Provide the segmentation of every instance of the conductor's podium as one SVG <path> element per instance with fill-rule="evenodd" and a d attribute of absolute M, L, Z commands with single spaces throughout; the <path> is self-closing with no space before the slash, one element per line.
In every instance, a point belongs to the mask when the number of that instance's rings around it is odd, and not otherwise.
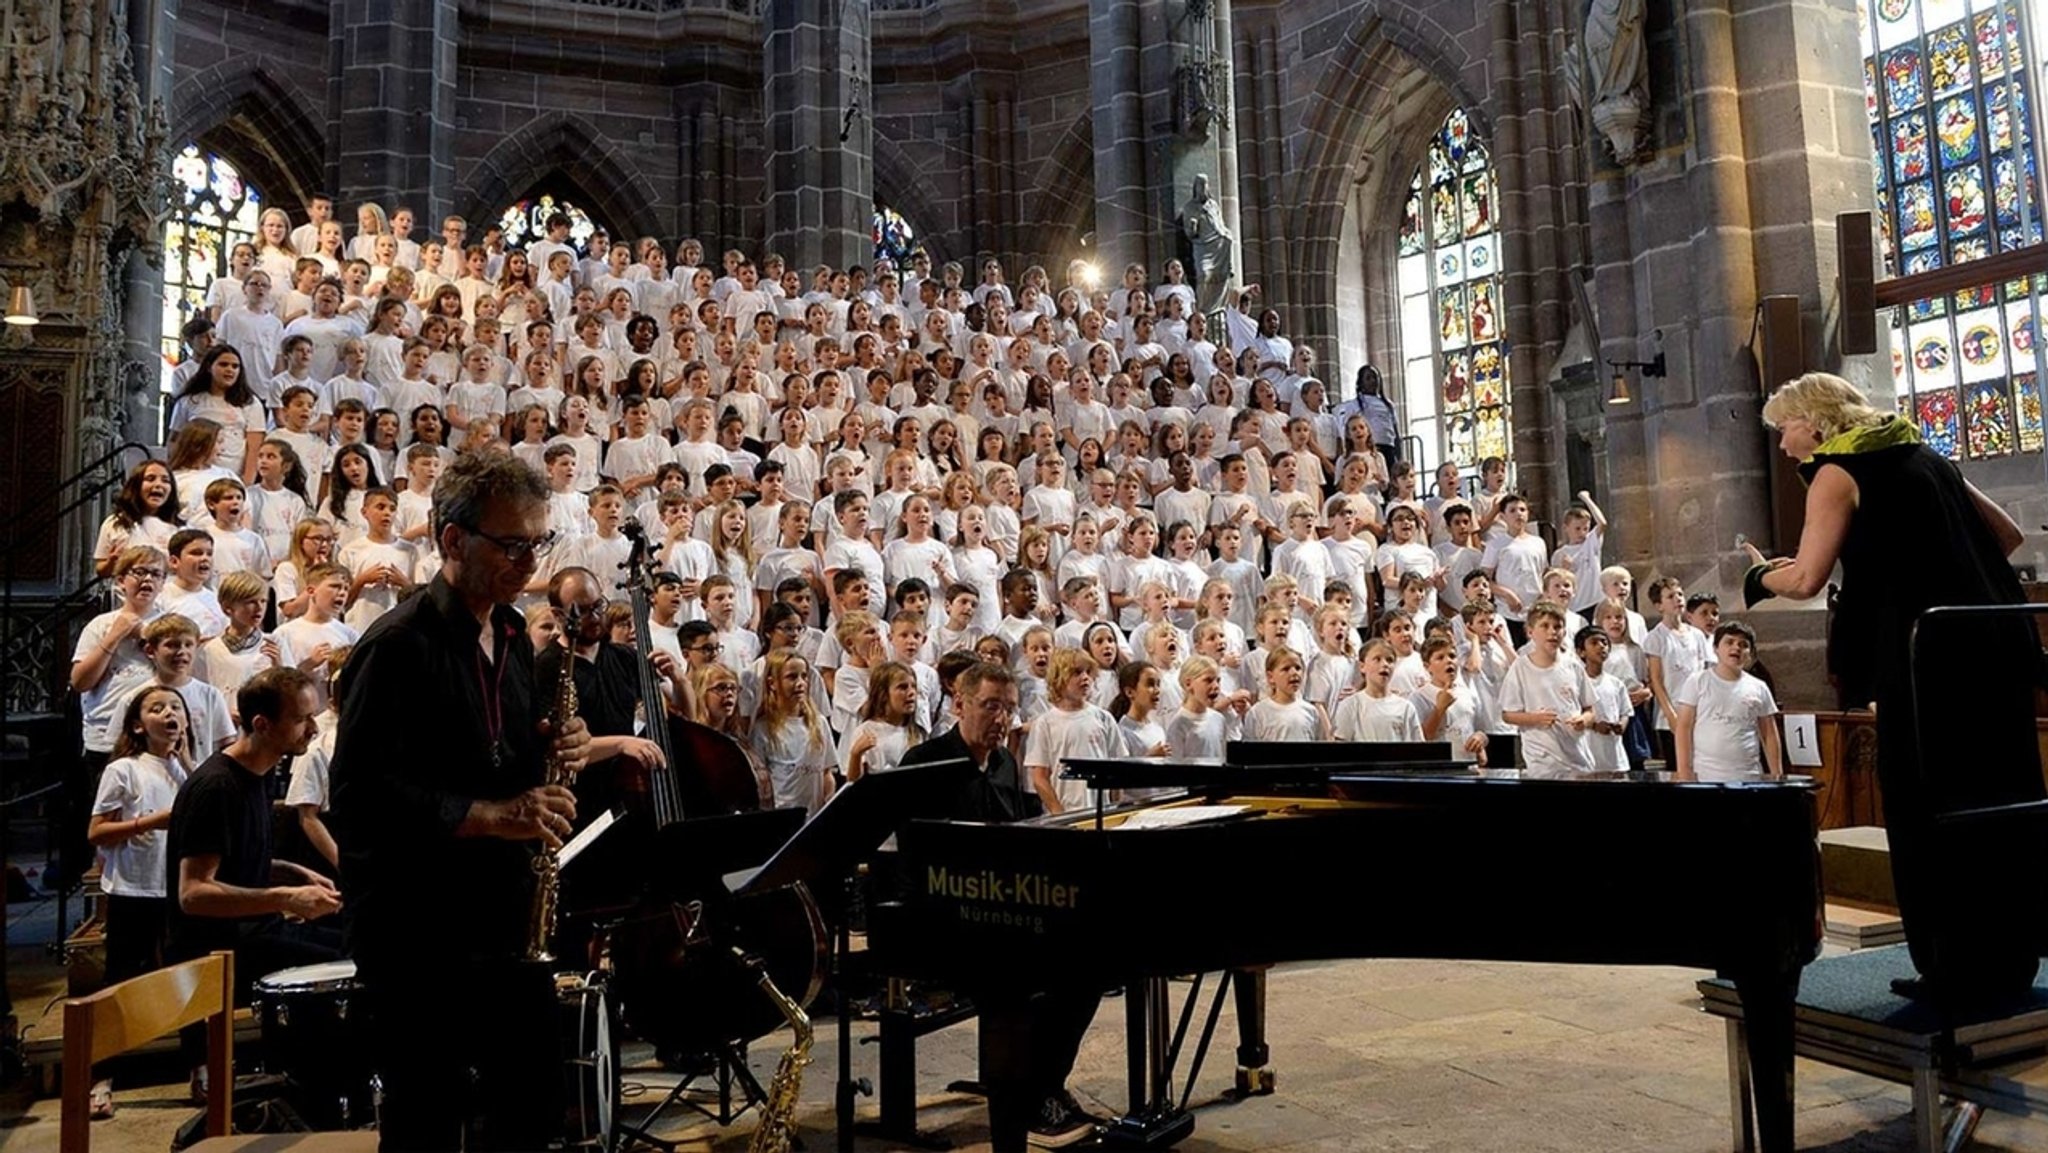
<path fill-rule="evenodd" d="M 1912 1087 L 1916 1146 L 1920 1153 L 1941 1153 L 1965 1145 L 1981 1108 L 2028 1116 L 2048 1116 L 2048 965 L 2037 977 L 2031 996 L 1997 1016 L 1946 1027 L 1929 1005 L 1895 995 L 1891 980 L 1915 975 L 1903 944 L 1817 960 L 1804 968 L 1796 1001 L 1794 1044 L 1796 1055 Z M 1746 1059 L 1742 1001 L 1731 981 L 1715 978 L 1698 982 L 1704 1010 L 1727 1021 L 1735 1150 L 1750 1151 L 1756 1146 L 1748 1127 Z M 1961 1103 L 1952 1119 L 1943 1120 L 1942 1099 L 1955 1098 Z"/>

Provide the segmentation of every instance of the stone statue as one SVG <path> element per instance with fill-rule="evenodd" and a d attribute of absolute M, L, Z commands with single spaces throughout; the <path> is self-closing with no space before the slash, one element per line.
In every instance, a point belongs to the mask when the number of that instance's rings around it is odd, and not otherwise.
<path fill-rule="evenodd" d="M 1645 147 L 1642 131 L 1648 109 L 1648 79 L 1645 31 L 1645 0 L 1589 0 L 1578 51 L 1571 59 L 1570 75 L 1579 99 L 1595 129 L 1604 136 L 1616 161 L 1630 163 Z"/>
<path fill-rule="evenodd" d="M 1236 239 L 1225 222 L 1221 203 L 1210 195 L 1209 180 L 1205 173 L 1193 176 L 1190 199 L 1182 210 L 1181 224 L 1193 247 L 1197 310 L 1206 315 L 1219 310 L 1230 289 L 1236 285 L 1235 250 Z"/>

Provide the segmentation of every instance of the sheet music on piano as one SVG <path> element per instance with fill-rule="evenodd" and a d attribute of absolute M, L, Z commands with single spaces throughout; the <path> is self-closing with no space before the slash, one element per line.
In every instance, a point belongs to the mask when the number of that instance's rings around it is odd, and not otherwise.
<path fill-rule="evenodd" d="M 1171 806 L 1144 810 L 1133 813 L 1123 821 L 1120 827 L 1124 829 L 1145 829 L 1172 828 L 1221 822 L 1252 814 L 1256 811 L 1252 805 L 1218 805 Z"/>

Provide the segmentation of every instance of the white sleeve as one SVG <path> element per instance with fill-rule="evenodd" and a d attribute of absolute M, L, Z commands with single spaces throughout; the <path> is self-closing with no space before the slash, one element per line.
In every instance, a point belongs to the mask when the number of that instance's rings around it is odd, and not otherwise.
<path fill-rule="evenodd" d="M 1502 677 L 1498 691 L 1498 705 L 1502 712 L 1518 712 L 1529 711 L 1526 706 L 1527 691 L 1522 670 L 1527 666 L 1524 660 L 1516 660 Z"/>
<path fill-rule="evenodd" d="M 133 783 L 132 770 L 134 763 L 131 758 L 123 758 L 111 762 L 105 767 L 100 778 L 92 811 L 94 815 L 121 813 L 138 797 Z"/>

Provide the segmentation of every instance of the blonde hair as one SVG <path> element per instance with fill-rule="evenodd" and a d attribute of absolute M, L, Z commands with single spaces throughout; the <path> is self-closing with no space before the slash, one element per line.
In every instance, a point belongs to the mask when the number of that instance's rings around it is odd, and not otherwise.
<path fill-rule="evenodd" d="M 1196 679 L 1204 675 L 1220 673 L 1220 669 L 1216 662 L 1205 656 L 1195 655 L 1187 658 L 1182 664 L 1178 672 L 1179 683 L 1185 689 L 1191 687 Z"/>
<path fill-rule="evenodd" d="M 808 675 L 811 665 L 793 650 L 785 649 L 770 653 L 764 659 L 761 694 L 755 720 L 758 728 L 771 733 L 790 717 L 801 717 L 810 738 L 815 742 L 820 736 L 819 718 L 808 685 L 794 694 L 794 700 L 782 700 L 781 675 L 790 662 L 803 664 Z"/>
<path fill-rule="evenodd" d="M 1056 696 L 1063 685 L 1076 676 L 1092 679 L 1098 667 L 1096 660 L 1084 650 L 1075 648 L 1056 648 L 1052 654 L 1046 677 L 1047 688 Z"/>
<path fill-rule="evenodd" d="M 1340 652 L 1347 657 L 1355 655 L 1355 633 L 1349 628 L 1350 618 L 1349 611 L 1341 606 L 1326 603 L 1314 614 L 1313 623 L 1317 644 L 1321 643 L 1321 633 L 1325 620 L 1336 620 L 1346 626 L 1340 637 Z"/>
<path fill-rule="evenodd" d="M 1881 424 L 1893 415 L 1870 405 L 1863 391 L 1847 380 L 1826 372 L 1810 372 L 1784 384 L 1774 391 L 1763 407 L 1762 418 L 1768 426 L 1778 428 L 1789 419 L 1803 419 L 1812 425 L 1818 439 L 1823 442 L 1851 429 Z"/>
<path fill-rule="evenodd" d="M 224 606 L 257 601 L 265 599 L 268 591 L 268 584 L 259 575 L 249 571 L 238 571 L 221 578 L 217 596 L 219 603 Z"/>

